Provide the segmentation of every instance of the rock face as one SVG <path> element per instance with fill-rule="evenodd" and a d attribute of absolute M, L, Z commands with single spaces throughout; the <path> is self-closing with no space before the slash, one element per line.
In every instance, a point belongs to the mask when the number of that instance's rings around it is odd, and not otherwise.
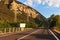
<path fill-rule="evenodd" d="M 21 3 L 15 0 L 0 0 L 1 3 L 2 1 L 4 5 L 5 4 L 9 5 L 10 11 L 11 9 L 14 13 L 18 13 L 22 14 L 22 11 L 26 13 L 27 15 L 33 17 L 31 18 L 36 18 L 39 14 L 37 11 L 32 8 Z"/>
<path fill-rule="evenodd" d="M 18 13 L 16 12 L 20 13 L 21 11 L 25 12 L 28 16 L 32 16 L 32 18 L 36 18 L 38 15 L 38 14 L 34 9 L 30 8 L 29 7 L 24 5 L 24 4 L 19 3 L 15 1 L 14 0 L 11 4 L 10 10 L 12 10 L 13 11 L 14 9 L 14 13 Z M 21 12 L 21 14 L 22 14 L 22 13 Z"/>
<path fill-rule="evenodd" d="M 0 2 L 3 2 L 5 4 L 9 4 L 9 0 L 0 0 Z"/>
<path fill-rule="evenodd" d="M 11 17 L 11 18 L 9 18 L 9 20 L 12 18 L 14 21 L 17 21 L 23 19 L 24 21 L 25 19 L 29 21 L 29 20 L 33 20 L 39 24 L 42 21 L 42 22 L 47 22 L 47 21 L 45 17 L 41 15 L 40 13 L 35 10 L 35 9 L 33 9 L 32 7 L 30 7 L 20 2 L 17 1 L 17 0 L 0 0 L 0 9 L 1 9 L 0 11 L 2 10 L 2 12 L 5 11 L 4 13 L 6 13 L 9 17 Z M 3 8 L 5 8 L 4 10 Z M 2 7 L 5 6 L 5 7 Z M 3 17 L 3 18 L 5 18 Z M 25 17 L 23 18 L 23 17 Z M 6 18 L 8 20 L 7 18 Z M 2 8 L 2 9 L 1 8 Z M 13 16 L 13 17 L 12 17 Z"/>
<path fill-rule="evenodd" d="M 44 19 L 45 20 L 43 16 L 38 12 L 34 9 L 21 3 L 17 1 L 14 1 L 11 3 L 10 10 L 12 10 L 14 13 L 19 14 L 17 13 L 22 14 L 23 11 L 26 15 L 27 14 L 28 17 L 31 17 L 35 19 L 36 18 L 37 18 L 42 21 L 43 21 Z M 43 18 L 40 18 L 41 17 Z M 42 20 L 42 19 L 43 19 L 43 20 Z"/>
<path fill-rule="evenodd" d="M 19 3 L 18 2 L 14 0 L 9 0 L 11 1 L 7 0 L 0 0 L 1 3 L 2 1 L 4 5 L 5 4 L 10 5 L 8 4 L 12 5 L 8 7 L 10 7 L 10 11 L 11 9 L 15 14 L 15 12 L 18 13 L 16 12 L 21 13 L 18 11 L 22 11 L 24 12 L 29 16 L 33 16 L 31 17 L 36 18 L 38 15 L 36 11 L 34 9 L 30 8 L 27 6 L 23 4 Z"/>

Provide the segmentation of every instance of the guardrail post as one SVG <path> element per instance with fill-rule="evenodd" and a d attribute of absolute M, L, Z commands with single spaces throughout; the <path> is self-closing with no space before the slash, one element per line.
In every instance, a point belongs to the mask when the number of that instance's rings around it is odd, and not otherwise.
<path fill-rule="evenodd" d="M 20 33 L 20 29 L 19 27 L 19 31 Z"/>
<path fill-rule="evenodd" d="M 9 33 L 11 33 L 11 28 L 9 28 Z"/>
<path fill-rule="evenodd" d="M 1 33 L 2 35 L 2 31 L 0 30 L 0 35 Z M 0 28 L 1 29 L 3 28 Z"/>
<path fill-rule="evenodd" d="M 16 27 L 16 31 L 17 33 L 17 29 Z"/>
<path fill-rule="evenodd" d="M 21 31 L 24 31 L 24 27 L 23 28 L 22 26 Z"/>
<path fill-rule="evenodd" d="M 13 33 L 15 29 L 16 28 L 13 28 Z"/>
<path fill-rule="evenodd" d="M 4 30 L 4 33 L 6 33 L 6 27 Z"/>

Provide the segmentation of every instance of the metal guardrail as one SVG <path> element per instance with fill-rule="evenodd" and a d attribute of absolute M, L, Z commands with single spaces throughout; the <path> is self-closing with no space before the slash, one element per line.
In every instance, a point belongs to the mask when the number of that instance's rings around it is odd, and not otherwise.
<path fill-rule="evenodd" d="M 0 34 L 4 34 L 8 33 L 19 32 L 21 31 L 20 28 L 0 28 Z"/>
<path fill-rule="evenodd" d="M 23 30 L 24 31 L 33 29 L 31 28 L 24 28 L 24 30 L 22 28 L 0 28 L 0 34 L 12 33 L 22 32 L 21 31 Z"/>

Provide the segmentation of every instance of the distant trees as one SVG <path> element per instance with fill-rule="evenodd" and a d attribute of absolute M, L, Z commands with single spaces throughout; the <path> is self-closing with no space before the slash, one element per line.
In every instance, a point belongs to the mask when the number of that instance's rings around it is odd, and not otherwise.
<path fill-rule="evenodd" d="M 48 19 L 50 26 L 50 27 L 54 27 L 55 26 L 60 27 L 60 15 L 56 15 L 52 14 L 50 18 L 48 18 Z"/>
<path fill-rule="evenodd" d="M 55 18 L 56 22 L 56 26 L 60 27 L 60 15 L 56 15 Z"/>

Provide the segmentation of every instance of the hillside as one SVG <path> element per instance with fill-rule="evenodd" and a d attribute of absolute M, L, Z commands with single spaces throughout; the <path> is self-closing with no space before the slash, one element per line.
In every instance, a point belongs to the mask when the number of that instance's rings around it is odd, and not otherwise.
<path fill-rule="evenodd" d="M 45 22 L 45 24 L 48 24 L 46 18 L 37 11 L 31 7 L 28 6 L 22 3 L 17 1 L 14 1 L 10 0 L 12 1 L 8 0 L 10 1 L 6 3 L 8 4 L 5 3 L 5 5 L 1 0 L 0 5 L 0 20 L 5 20 L 12 21 L 16 22 L 14 21 L 19 22 L 22 20 L 25 21 L 29 21 L 36 24 L 42 24 L 40 23 Z M 5 0 L 5 2 L 6 2 L 6 1 Z"/>
<path fill-rule="evenodd" d="M 0 20 L 8 20 L 13 21 L 11 20 L 15 17 L 14 16 L 13 12 L 8 9 L 7 7 L 8 6 L 0 2 Z"/>

